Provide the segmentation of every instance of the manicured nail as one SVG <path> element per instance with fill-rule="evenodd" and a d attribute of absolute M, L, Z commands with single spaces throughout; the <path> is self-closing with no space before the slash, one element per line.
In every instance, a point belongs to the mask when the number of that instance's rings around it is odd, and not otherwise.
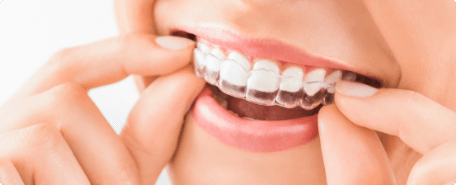
<path fill-rule="evenodd" d="M 345 81 L 341 81 L 336 84 L 336 90 L 337 92 L 345 95 L 350 96 L 356 97 L 363 98 L 369 97 L 375 94 L 378 90 L 378 89 L 361 83 L 355 82 Z"/>
<path fill-rule="evenodd" d="M 156 38 L 156 43 L 163 48 L 165 48 L 171 50 L 180 50 L 184 49 L 193 44 L 195 44 L 195 42 L 189 39 L 180 37 L 170 36 L 160 36 Z"/>

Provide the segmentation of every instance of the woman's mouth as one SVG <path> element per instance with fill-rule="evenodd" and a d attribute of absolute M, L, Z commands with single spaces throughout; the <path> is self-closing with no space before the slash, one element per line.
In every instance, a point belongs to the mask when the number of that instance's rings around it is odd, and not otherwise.
<path fill-rule="evenodd" d="M 188 37 L 197 41 L 197 46 L 194 50 L 194 61 L 195 71 L 198 77 L 205 79 L 208 84 L 195 102 L 192 112 L 195 121 L 205 131 L 225 144 L 238 148 L 254 152 L 272 152 L 281 151 L 307 143 L 318 136 L 317 113 L 322 106 L 333 103 L 336 82 L 343 80 L 358 81 L 376 87 L 382 86 L 378 81 L 347 70 L 352 67 L 320 57 L 312 56 L 304 52 L 297 52 L 294 47 L 278 42 L 244 38 L 235 32 L 211 28 L 184 28 L 183 30 L 173 31 L 172 35 Z M 295 54 L 293 57 L 285 54 Z M 297 59 L 296 55 L 302 57 Z"/>

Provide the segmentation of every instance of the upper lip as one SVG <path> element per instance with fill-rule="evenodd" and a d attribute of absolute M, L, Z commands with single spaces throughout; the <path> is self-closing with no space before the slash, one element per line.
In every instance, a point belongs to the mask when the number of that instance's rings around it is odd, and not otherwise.
<path fill-rule="evenodd" d="M 337 61 L 337 59 L 331 59 L 327 57 L 314 54 L 312 54 L 297 47 L 271 38 L 249 38 L 242 35 L 234 30 L 215 27 L 186 26 L 176 29 L 172 29 L 171 33 L 178 30 L 193 34 L 214 44 L 222 46 L 225 48 L 237 51 L 255 58 L 260 58 L 271 59 L 301 65 L 323 67 L 353 71 L 354 67 Z"/>

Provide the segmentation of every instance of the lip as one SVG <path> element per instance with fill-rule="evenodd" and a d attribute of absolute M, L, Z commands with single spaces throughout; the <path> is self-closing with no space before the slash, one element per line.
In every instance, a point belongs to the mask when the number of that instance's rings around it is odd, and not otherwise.
<path fill-rule="evenodd" d="M 197 125 L 210 135 L 216 138 L 225 144 L 236 148 L 254 152 L 276 152 L 285 150 L 308 143 L 318 136 L 317 115 L 288 120 L 272 121 L 255 121 L 244 119 L 234 115 L 224 108 L 219 105 L 212 97 L 212 91 L 207 86 L 200 94 L 196 100 L 191 113 Z M 234 30 L 215 27 L 195 27 L 185 26 L 180 28 L 171 29 L 171 34 L 176 31 L 182 31 L 193 34 L 213 44 L 219 45 L 227 49 L 234 50 L 255 58 L 266 58 L 299 65 L 322 67 L 347 70 L 352 70 L 353 66 L 347 65 L 325 57 L 311 54 L 296 47 L 271 38 L 248 38 L 243 36 Z"/>
<path fill-rule="evenodd" d="M 244 54 L 257 58 L 273 59 L 284 62 L 300 65 L 320 67 L 335 68 L 333 69 L 354 70 L 353 66 L 341 62 L 327 57 L 314 54 L 312 54 L 297 47 L 271 38 L 249 38 L 242 35 L 236 31 L 231 29 L 205 26 L 206 27 L 198 26 L 183 26 L 183 27 L 172 29 L 171 33 L 175 31 L 180 30 L 196 35 L 198 37 L 208 41 L 211 43 L 222 46 L 228 49 L 235 50 Z"/>
<path fill-rule="evenodd" d="M 318 136 L 317 115 L 290 120 L 272 121 L 254 121 L 241 118 L 232 114 L 218 104 L 212 97 L 212 92 L 209 87 L 205 87 L 196 100 L 191 113 L 197 125 L 209 134 L 227 145 L 253 152 L 274 152 L 281 151 L 304 144 L 311 141 Z"/>

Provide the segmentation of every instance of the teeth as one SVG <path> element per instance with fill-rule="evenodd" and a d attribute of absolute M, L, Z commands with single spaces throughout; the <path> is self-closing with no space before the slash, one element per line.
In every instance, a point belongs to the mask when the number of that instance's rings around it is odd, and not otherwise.
<path fill-rule="evenodd" d="M 269 60 L 267 60 L 263 59 L 255 63 L 253 67 L 253 70 L 259 70 L 261 69 L 274 72 L 274 73 L 279 74 L 279 68 L 273 61 Z"/>
<path fill-rule="evenodd" d="M 256 121 L 258 120 L 248 117 L 243 117 L 243 118 L 249 120 Z"/>
<path fill-rule="evenodd" d="M 307 95 L 312 96 L 320 90 L 323 83 L 326 72 L 326 70 L 324 69 L 317 69 L 308 73 L 305 78 L 305 82 L 308 84 L 304 85 L 304 90 Z"/>
<path fill-rule="evenodd" d="M 334 85 L 329 86 L 326 90 L 327 93 L 323 101 L 323 104 L 326 105 L 334 103 L 334 101 L 335 85 L 337 82 L 341 81 L 342 77 L 342 72 L 341 70 L 337 70 L 335 71 L 325 78 L 325 84 L 334 84 Z"/>
<path fill-rule="evenodd" d="M 300 81 L 302 81 L 302 79 L 304 75 L 304 73 L 302 69 L 297 67 L 292 67 L 288 68 L 284 71 L 283 72 L 282 77 L 291 77 L 296 79 Z"/>
<path fill-rule="evenodd" d="M 221 65 L 219 86 L 222 91 L 227 94 L 232 95 L 232 96 L 241 98 L 245 97 L 245 91 L 246 89 L 248 76 L 249 76 L 247 71 L 245 71 L 243 67 L 237 63 L 231 60 L 225 60 Z"/>
<path fill-rule="evenodd" d="M 277 65 L 271 61 L 267 60 L 260 60 L 254 64 L 253 69 L 251 72 L 251 75 L 248 80 L 246 98 L 251 101 L 261 104 L 266 105 L 274 105 L 274 101 L 278 91 L 280 82 L 279 69 Z"/>
<path fill-rule="evenodd" d="M 326 70 L 324 69 L 315 69 L 307 74 L 305 78 L 305 82 L 303 86 L 304 92 L 303 97 L 300 102 L 301 107 L 307 110 L 309 110 L 313 109 L 319 105 L 320 105 L 325 95 L 324 90 L 324 83 L 323 83 L 326 72 Z"/>
<path fill-rule="evenodd" d="M 213 48 L 215 49 L 212 49 L 210 53 L 217 58 L 221 60 L 225 60 L 226 58 L 225 54 L 224 53 L 224 52 L 217 48 Z"/>
<path fill-rule="evenodd" d="M 200 49 L 196 48 L 194 50 L 195 71 L 197 76 L 201 78 L 204 78 L 204 72 L 206 64 L 206 63 L 205 59 L 204 54 Z"/>
<path fill-rule="evenodd" d="M 199 42 L 198 41 L 197 46 L 203 53 L 208 54 L 211 52 L 211 49 L 205 44 L 201 42 Z"/>
<path fill-rule="evenodd" d="M 342 71 L 338 70 L 335 71 L 325 78 L 325 84 L 334 84 L 340 81 L 341 81 L 342 77 Z M 335 88 L 334 86 L 330 86 L 329 88 L 328 86 L 327 92 L 329 93 L 333 93 L 335 92 Z"/>
<path fill-rule="evenodd" d="M 298 101 L 302 95 L 302 89 L 301 91 L 302 86 L 303 70 L 299 68 L 295 67 L 292 67 L 285 70 L 282 75 L 282 80 L 280 84 L 278 95 L 276 99 L 277 103 L 285 107 L 290 108 L 295 107 L 297 106 L 299 102 Z"/>
<path fill-rule="evenodd" d="M 233 112 L 230 110 L 228 110 L 229 112 L 238 117 L 240 116 L 236 113 L 234 112 Z"/>
<path fill-rule="evenodd" d="M 208 54 L 206 58 L 206 72 L 204 76 L 205 80 L 209 83 L 214 85 L 218 84 L 219 77 L 220 71 L 220 66 L 222 62 L 221 60 L 215 57 L 211 54 Z"/>
<path fill-rule="evenodd" d="M 246 71 L 250 71 L 251 69 L 251 65 L 248 59 L 244 56 L 238 52 L 234 51 L 232 52 L 228 55 L 228 59 L 232 60 L 236 62 L 243 67 Z"/>
<path fill-rule="evenodd" d="M 355 73 L 351 72 L 347 73 L 347 74 L 343 76 L 343 80 L 348 81 L 356 81 L 356 79 L 357 77 Z"/>
<path fill-rule="evenodd" d="M 355 81 L 358 76 L 354 73 L 350 72 L 344 75 L 341 70 L 335 70 L 330 74 L 326 75 L 327 71 L 321 68 L 314 69 L 306 74 L 301 67 L 289 67 L 281 73 L 278 62 L 274 60 L 264 59 L 258 60 L 252 65 L 246 56 L 236 51 L 230 51 L 227 56 L 223 51 L 224 49 L 217 46 L 211 48 L 202 42 L 198 42 L 194 52 L 195 71 L 198 77 L 203 78 L 209 83 L 215 86 L 226 96 L 230 95 L 238 98 L 242 98 L 255 103 L 268 106 L 277 105 L 288 108 L 299 106 L 305 109 L 310 110 L 322 104 L 325 105 L 333 103 L 334 99 L 335 87 L 334 85 L 342 79 L 350 81 Z M 229 102 L 225 101 L 218 101 L 220 105 L 226 108 Z M 244 119 L 254 120 L 254 119 L 246 117 Z"/>
<path fill-rule="evenodd" d="M 251 101 L 261 104 L 268 105 L 274 105 L 274 101 L 279 87 L 279 75 L 271 71 L 261 70 L 256 70 L 251 72 L 251 76 L 248 80 L 247 87 L 247 91 L 246 98 Z"/>

